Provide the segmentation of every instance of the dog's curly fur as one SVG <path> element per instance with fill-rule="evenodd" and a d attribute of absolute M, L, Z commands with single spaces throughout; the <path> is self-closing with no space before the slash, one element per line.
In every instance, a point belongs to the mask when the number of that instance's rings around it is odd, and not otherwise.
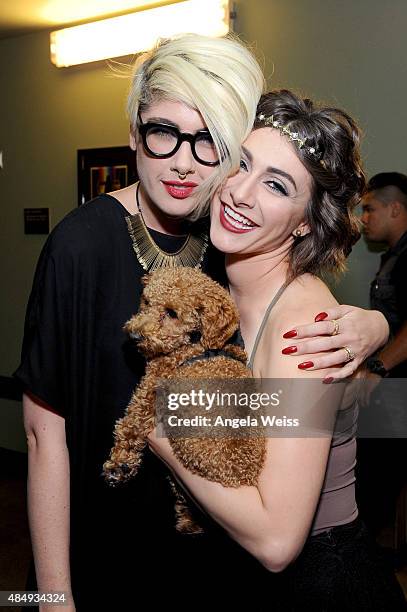
<path fill-rule="evenodd" d="M 246 365 L 246 353 L 241 347 L 227 343 L 239 327 L 238 311 L 227 291 L 203 273 L 193 268 L 159 269 L 142 279 L 144 287 L 139 312 L 126 323 L 125 330 L 138 341 L 139 350 L 147 357 L 146 373 L 135 391 L 128 406 L 125 416 L 116 423 L 114 434 L 115 444 L 103 468 L 105 477 L 112 486 L 136 475 L 141 462 L 148 435 L 155 426 L 155 399 L 158 379 L 191 379 L 248 378 L 252 375 Z M 230 437 L 169 438 L 174 453 L 182 464 L 192 472 L 228 487 L 256 484 L 265 459 L 266 448 L 264 438 L 258 436 L 242 438 Z M 190 516 L 184 497 L 177 487 L 173 487 L 176 492 L 177 529 L 184 532 L 195 533 L 202 531 Z M 189 359 L 202 355 L 205 351 L 221 349 L 224 354 L 186 364 Z"/>

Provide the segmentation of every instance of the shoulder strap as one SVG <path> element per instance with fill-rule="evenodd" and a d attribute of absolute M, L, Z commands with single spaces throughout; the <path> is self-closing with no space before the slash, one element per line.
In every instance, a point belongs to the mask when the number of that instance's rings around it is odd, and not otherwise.
<path fill-rule="evenodd" d="M 256 336 L 255 342 L 252 351 L 250 358 L 247 365 L 251 370 L 253 365 L 255 355 L 262 336 L 262 334 L 267 323 L 269 315 L 272 309 L 275 305 L 283 293 L 290 283 L 291 281 L 283 284 L 278 291 L 268 306 Z"/>

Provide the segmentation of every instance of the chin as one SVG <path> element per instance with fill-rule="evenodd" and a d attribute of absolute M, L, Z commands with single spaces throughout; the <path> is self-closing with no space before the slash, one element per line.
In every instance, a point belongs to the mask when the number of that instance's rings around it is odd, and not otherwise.
<path fill-rule="evenodd" d="M 196 206 L 196 201 L 190 201 L 184 200 L 179 200 L 173 201 L 161 200 L 157 206 L 161 213 L 172 219 L 182 219 L 188 217 L 194 210 Z"/>
<path fill-rule="evenodd" d="M 241 235 L 230 233 L 222 227 L 218 220 L 212 220 L 210 228 L 210 239 L 215 248 L 226 254 L 233 254 L 240 253 L 243 248 L 243 240 Z"/>
<path fill-rule="evenodd" d="M 384 241 L 380 238 L 379 238 L 373 234 L 368 233 L 364 233 L 364 236 L 367 241 L 373 243 L 380 242 Z"/>

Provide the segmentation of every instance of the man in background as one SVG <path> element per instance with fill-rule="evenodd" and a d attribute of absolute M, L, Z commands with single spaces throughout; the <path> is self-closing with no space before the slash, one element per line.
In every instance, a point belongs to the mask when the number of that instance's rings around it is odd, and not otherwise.
<path fill-rule="evenodd" d="M 379 270 L 371 285 L 370 296 L 371 308 L 379 310 L 384 314 L 390 326 L 391 336 L 389 343 L 367 364 L 370 372 L 383 376 L 388 375 L 394 378 L 405 378 L 407 373 L 407 285 L 406 281 L 407 263 L 407 175 L 395 172 L 375 174 L 369 181 L 367 191 L 362 201 L 364 234 L 369 242 L 385 243 L 389 248 L 382 256 Z"/>
<path fill-rule="evenodd" d="M 362 221 L 366 241 L 373 243 L 381 243 L 388 248 L 381 257 L 379 269 L 371 284 L 370 293 L 370 307 L 382 311 L 389 324 L 391 335 L 388 343 L 374 356 L 367 361 L 368 375 L 367 384 L 376 387 L 371 396 L 368 411 L 362 416 L 361 423 L 365 417 L 372 420 L 372 438 L 383 434 L 382 438 L 358 439 L 358 474 L 359 488 L 358 503 L 361 515 L 375 536 L 381 533 L 384 527 L 395 526 L 397 501 L 406 481 L 407 452 L 406 435 L 407 411 L 406 382 L 401 380 L 407 377 L 407 175 L 395 172 L 375 174 L 370 180 L 362 202 Z M 376 386 L 383 379 L 388 379 L 383 384 Z M 399 546 L 395 538 L 395 548 Z"/>

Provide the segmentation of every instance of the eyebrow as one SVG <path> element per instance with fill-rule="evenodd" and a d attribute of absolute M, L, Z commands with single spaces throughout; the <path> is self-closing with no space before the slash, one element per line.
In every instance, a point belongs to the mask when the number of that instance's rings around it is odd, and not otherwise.
<path fill-rule="evenodd" d="M 266 172 L 279 175 L 285 178 L 290 181 L 297 191 L 297 187 L 295 181 L 291 175 L 280 169 L 270 166 L 266 168 Z M 242 150 L 249 160 L 251 162 L 253 161 L 253 157 L 249 150 L 246 147 L 242 146 Z"/>
<path fill-rule="evenodd" d="M 144 121 L 147 123 L 149 122 L 156 123 L 160 123 L 174 127 L 178 129 L 179 129 L 179 125 L 176 123 L 166 118 L 160 117 L 150 117 Z"/>
<path fill-rule="evenodd" d="M 160 117 L 150 117 L 143 122 L 145 123 L 158 123 L 170 126 L 175 128 L 179 131 L 181 131 L 179 126 L 177 123 L 170 120 L 166 118 Z M 203 132 L 208 132 L 209 134 L 209 129 L 206 127 L 199 129 L 194 133 Z M 192 132 L 188 132 L 186 133 L 190 133 Z"/>

